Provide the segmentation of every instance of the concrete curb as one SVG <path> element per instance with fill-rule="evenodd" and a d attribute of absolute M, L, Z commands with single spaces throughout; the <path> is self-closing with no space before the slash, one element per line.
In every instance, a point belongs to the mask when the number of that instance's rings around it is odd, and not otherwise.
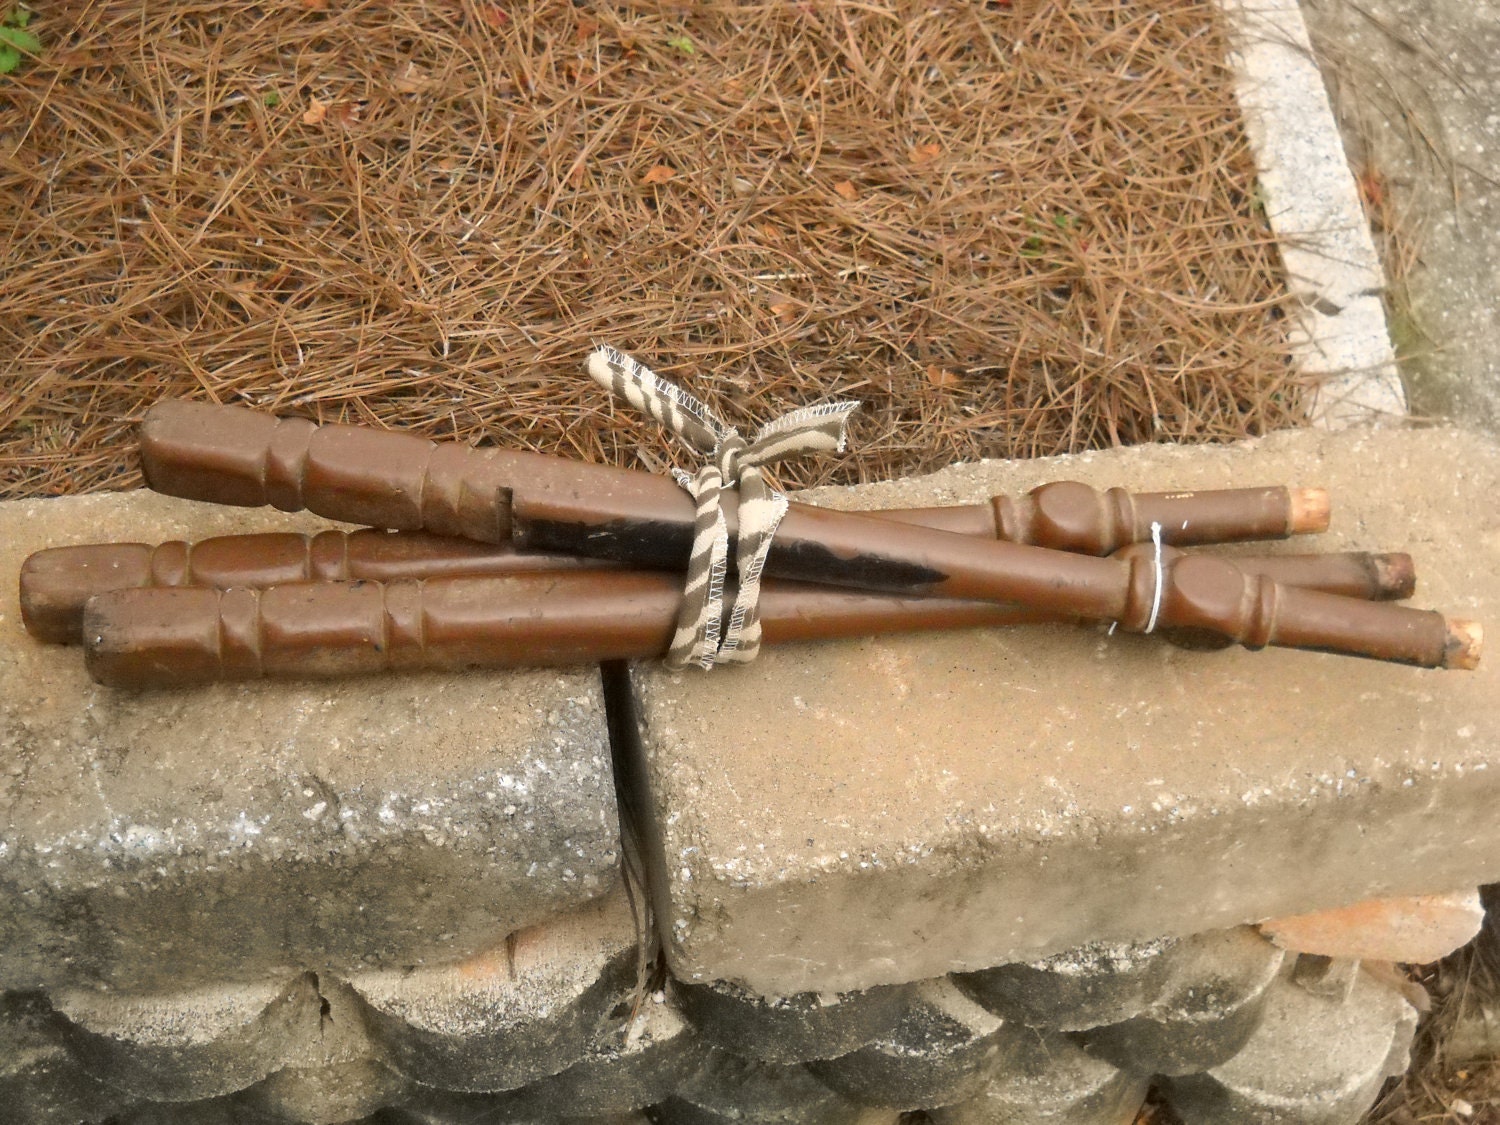
<path fill-rule="evenodd" d="M 1327 428 L 1395 422 L 1407 416 L 1407 398 L 1396 365 L 1381 298 L 1386 282 L 1297 0 L 1220 0 L 1229 24 L 1238 97 L 1257 164 L 1262 200 L 1281 249 L 1289 289 L 1301 310 L 1289 333 L 1294 359 L 1302 373 L 1323 377 L 1310 409 L 1315 424 Z"/>

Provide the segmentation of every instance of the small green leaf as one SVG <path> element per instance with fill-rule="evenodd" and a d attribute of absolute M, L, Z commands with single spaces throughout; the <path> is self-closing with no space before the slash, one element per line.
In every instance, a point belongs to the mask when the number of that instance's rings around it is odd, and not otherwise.
<path fill-rule="evenodd" d="M 19 65 L 22 56 L 10 46 L 0 44 L 0 74 L 8 74 L 16 70 Z"/>
<path fill-rule="evenodd" d="M 39 53 L 42 45 L 35 35 L 18 27 L 0 26 L 0 42 L 10 46 L 15 49 L 33 54 Z"/>
<path fill-rule="evenodd" d="M 32 17 L 33 13 L 30 9 L 23 6 L 16 6 L 9 14 L 5 22 L 12 26 L 24 28 L 28 25 Z"/>
<path fill-rule="evenodd" d="M 692 55 L 697 51 L 691 38 L 685 34 L 672 37 L 667 40 L 668 45 L 687 55 Z"/>
<path fill-rule="evenodd" d="M 272 90 L 265 93 L 262 99 L 263 105 L 267 108 L 275 108 L 281 104 L 281 97 L 277 91 Z"/>

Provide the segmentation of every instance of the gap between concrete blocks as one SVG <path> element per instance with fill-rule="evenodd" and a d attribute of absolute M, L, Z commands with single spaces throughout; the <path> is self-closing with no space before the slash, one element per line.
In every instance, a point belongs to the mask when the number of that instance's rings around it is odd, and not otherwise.
<path fill-rule="evenodd" d="M 670 912 L 662 839 L 654 800 L 645 768 L 644 747 L 640 731 L 640 710 L 631 685 L 628 661 L 614 660 L 600 663 L 601 684 L 621 838 L 622 879 L 641 930 L 640 978 L 644 987 L 648 977 L 651 989 L 659 988 L 665 968 L 664 954 L 668 936 L 660 929 Z"/>

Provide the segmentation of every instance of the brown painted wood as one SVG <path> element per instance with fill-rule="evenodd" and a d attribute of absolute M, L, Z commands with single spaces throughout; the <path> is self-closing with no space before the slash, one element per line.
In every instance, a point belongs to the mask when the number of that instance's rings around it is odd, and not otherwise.
<path fill-rule="evenodd" d="M 277 533 L 216 537 L 193 543 L 173 541 L 154 546 L 137 543 L 98 544 L 54 548 L 34 553 L 23 564 L 20 575 L 20 603 L 23 623 L 32 636 L 49 643 L 79 643 L 84 605 L 90 597 L 115 589 L 196 585 L 226 588 L 241 586 L 260 588 L 301 581 L 424 579 L 452 575 L 490 575 L 533 571 L 611 567 L 618 564 L 563 555 L 521 554 L 509 545 L 493 545 L 423 533 L 366 529 L 353 532 L 330 530 L 313 535 Z M 1237 557 L 1232 560 L 1239 570 L 1280 583 L 1370 600 L 1392 600 L 1409 597 L 1415 581 L 1410 555 L 1339 554 Z"/>
<path fill-rule="evenodd" d="M 146 587 L 105 592 L 88 601 L 83 618 L 86 663 L 93 678 L 106 685 L 139 689 L 268 677 L 324 677 L 406 670 L 553 665 L 660 656 L 668 649 L 680 603 L 679 579 L 665 572 L 606 570 L 572 569 L 416 580 L 295 583 L 268 588 Z M 761 605 L 766 644 L 934 629 L 1028 624 L 1057 619 L 1038 609 L 938 598 L 901 598 L 783 582 L 765 584 Z M 1330 634 L 1350 638 L 1351 620 L 1337 596 L 1272 586 L 1243 643 L 1323 648 Z M 1187 637 L 1223 634 L 1222 585 L 1213 572 L 1188 565 L 1211 560 L 1176 556 L 1172 618 Z M 1447 661 L 1448 636 L 1440 614 L 1412 614 L 1427 629 L 1404 649 L 1410 662 L 1439 667 Z M 1371 619 L 1367 646 L 1391 646 L 1384 622 Z M 1287 628 L 1276 619 L 1290 604 L 1295 625 Z"/>
<path fill-rule="evenodd" d="M 682 569 L 688 559 L 692 506 L 685 494 L 666 478 L 497 450 L 478 450 L 346 427 L 317 427 L 300 419 L 280 422 L 244 410 L 177 404 L 154 408 L 141 430 L 143 459 L 151 485 L 194 498 L 245 503 L 260 497 L 288 510 L 302 506 L 334 518 L 504 542 L 507 537 L 522 549 L 569 553 L 659 568 Z M 911 524 L 896 536 L 888 520 L 794 504 L 786 514 L 766 565 L 767 576 L 900 594 L 998 601 L 1053 613 L 1116 622 L 1132 632 L 1155 626 L 1212 632 L 1252 648 L 1276 643 L 1432 667 L 1468 667 L 1478 658 L 1478 628 L 1431 613 L 1288 588 L 1204 556 L 1180 558 L 1170 548 L 1160 566 L 1148 551 L 1102 559 L 997 540 L 982 540 Z M 733 520 L 733 493 L 725 517 Z"/>
<path fill-rule="evenodd" d="M 317 426 L 303 419 L 278 419 L 241 408 L 168 401 L 151 408 L 140 430 L 143 465 L 150 487 L 166 494 L 242 506 L 269 504 L 286 511 L 307 510 L 336 519 L 384 528 L 425 531 L 495 543 L 510 541 L 516 499 L 535 523 L 544 511 L 561 520 L 580 503 L 591 523 L 598 523 L 600 497 L 615 495 L 614 518 L 670 525 L 679 540 L 692 525 L 692 505 L 682 490 L 666 477 L 533 454 L 433 442 L 408 435 L 339 425 Z M 1319 489 L 1267 488 L 1133 494 L 1121 489 L 1098 490 L 1077 482 L 1052 482 L 1018 498 L 997 497 L 987 503 L 883 512 L 882 518 L 949 531 L 1103 556 L 1129 543 L 1150 540 L 1152 523 L 1161 524 L 1164 543 L 1182 545 L 1278 538 L 1327 528 L 1327 494 Z"/>
<path fill-rule="evenodd" d="M 576 570 L 414 581 L 294 584 L 267 589 L 147 588 L 114 591 L 91 599 L 85 613 L 86 663 L 95 680 L 114 687 L 147 688 L 262 677 L 322 677 L 401 670 L 582 664 L 607 659 L 660 656 L 668 649 L 680 600 L 679 580 L 669 573 L 620 571 L 592 574 Z M 765 589 L 762 603 L 764 634 L 767 643 L 980 624 L 1011 624 L 1037 620 L 1039 615 L 1013 607 L 935 599 L 903 599 L 785 584 Z"/>

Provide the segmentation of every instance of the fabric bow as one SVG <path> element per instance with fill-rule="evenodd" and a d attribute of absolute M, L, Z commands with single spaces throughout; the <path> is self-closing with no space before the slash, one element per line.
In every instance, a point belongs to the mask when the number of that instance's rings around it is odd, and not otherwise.
<path fill-rule="evenodd" d="M 587 371 L 600 385 L 652 418 L 709 460 L 693 475 L 674 469 L 674 478 L 695 500 L 694 532 L 681 609 L 667 661 L 672 666 L 697 665 L 709 670 L 716 663 L 746 663 L 758 653 L 761 637 L 758 603 L 761 575 L 776 531 L 788 507 L 787 497 L 767 484 L 759 468 L 787 457 L 815 451 L 843 451 L 847 419 L 859 403 L 838 402 L 797 409 L 765 424 L 748 443 L 734 427 L 724 424 L 699 400 L 613 347 L 601 346 L 588 356 Z M 725 488 L 738 488 L 739 500 L 735 561 L 738 583 L 727 625 L 724 620 L 724 593 L 729 563 L 729 535 L 721 501 Z"/>

